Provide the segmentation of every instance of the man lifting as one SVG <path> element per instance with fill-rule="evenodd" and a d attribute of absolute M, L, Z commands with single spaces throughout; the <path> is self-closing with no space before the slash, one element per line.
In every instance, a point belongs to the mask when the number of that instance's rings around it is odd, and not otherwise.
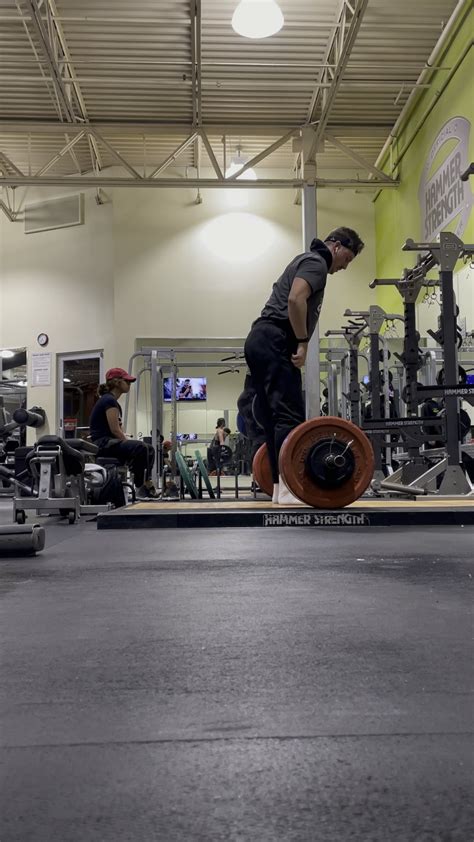
<path fill-rule="evenodd" d="M 358 234 L 350 228 L 340 227 L 331 232 L 324 241 L 314 238 L 309 251 L 298 255 L 293 259 L 273 286 L 273 290 L 258 319 L 253 323 L 244 348 L 246 360 L 257 395 L 261 423 L 264 428 L 274 485 L 272 502 L 284 504 L 298 502 L 284 484 L 278 473 L 278 457 L 282 444 L 289 432 L 305 420 L 305 409 L 302 387 L 301 369 L 305 363 L 308 345 L 317 323 L 322 305 L 327 276 L 345 269 L 365 246 Z"/>

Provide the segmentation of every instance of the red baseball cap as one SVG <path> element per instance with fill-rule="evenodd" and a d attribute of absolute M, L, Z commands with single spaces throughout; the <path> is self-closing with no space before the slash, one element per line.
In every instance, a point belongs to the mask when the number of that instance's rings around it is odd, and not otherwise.
<path fill-rule="evenodd" d="M 136 377 L 130 375 L 127 371 L 122 368 L 117 367 L 109 369 L 106 373 L 106 381 L 108 381 L 115 378 L 124 380 L 131 383 L 136 381 Z"/>

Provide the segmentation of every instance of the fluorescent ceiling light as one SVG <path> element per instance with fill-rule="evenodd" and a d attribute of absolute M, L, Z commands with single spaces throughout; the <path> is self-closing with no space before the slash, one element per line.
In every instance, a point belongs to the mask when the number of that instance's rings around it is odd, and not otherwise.
<path fill-rule="evenodd" d="M 0 356 L 5 359 L 11 358 L 15 356 L 14 352 L 12 350 L 4 349 L 0 352 Z"/>
<path fill-rule="evenodd" d="M 241 0 L 234 12 L 232 19 L 232 27 L 238 34 L 248 38 L 259 39 L 265 38 L 275 34 L 282 28 L 284 21 L 284 17 L 282 12 L 275 0 Z"/>

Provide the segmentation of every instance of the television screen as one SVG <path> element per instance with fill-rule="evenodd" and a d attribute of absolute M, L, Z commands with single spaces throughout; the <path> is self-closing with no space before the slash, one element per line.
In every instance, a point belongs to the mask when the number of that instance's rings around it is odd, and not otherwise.
<path fill-rule="evenodd" d="M 470 386 L 474 385 L 474 374 L 469 374 L 468 372 L 466 379 L 466 385 Z"/>
<path fill-rule="evenodd" d="M 207 378 L 201 377 L 183 378 L 176 378 L 176 400 L 181 401 L 205 401 L 207 398 Z M 163 380 L 163 398 L 165 402 L 171 402 L 172 398 L 172 377 L 165 377 Z"/>

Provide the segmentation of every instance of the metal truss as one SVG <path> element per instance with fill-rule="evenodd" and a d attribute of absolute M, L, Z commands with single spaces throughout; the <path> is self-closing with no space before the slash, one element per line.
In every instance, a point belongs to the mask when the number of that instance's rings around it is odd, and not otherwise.
<path fill-rule="evenodd" d="M 191 49 L 192 71 L 192 95 L 193 127 L 200 127 L 202 124 L 202 66 L 201 43 L 201 0 L 191 0 Z M 200 164 L 201 160 L 200 155 L 201 148 L 199 135 L 196 132 L 193 138 L 194 150 L 194 162 L 199 178 L 200 172 Z"/>
<path fill-rule="evenodd" d="M 190 122 L 122 122 L 121 121 L 89 121 L 89 127 L 101 133 L 111 132 L 115 134 L 141 136 L 145 135 L 175 136 L 179 134 L 190 134 L 197 127 Z M 292 129 L 296 131 L 304 126 L 294 127 L 292 123 L 214 123 L 202 122 L 200 127 L 207 135 L 240 134 L 250 137 L 275 137 L 283 135 Z M 65 128 L 64 123 L 52 121 L 0 120 L 0 132 L 23 134 L 64 134 Z M 344 136 L 373 137 L 376 133 L 385 138 L 390 125 L 385 123 L 359 126 L 340 124 L 331 127 L 330 131 Z M 66 126 L 69 134 L 81 131 L 84 127 L 81 123 L 77 123 Z"/>
<path fill-rule="evenodd" d="M 23 173 L 5 156 L 0 155 L 0 186 L 15 187 L 22 185 L 92 187 L 120 186 L 131 187 L 191 187 L 264 188 L 300 187 L 308 183 L 318 187 L 379 188 L 398 186 L 396 182 L 341 142 L 335 135 L 351 136 L 354 127 L 337 126 L 327 133 L 331 108 L 335 98 L 367 5 L 368 0 L 357 0 L 353 9 L 350 0 L 343 1 L 318 77 L 304 126 L 256 124 L 217 125 L 204 123 L 202 105 L 201 0 L 189 0 L 190 19 L 192 123 L 91 123 L 61 22 L 55 0 L 14 0 L 35 57 L 58 113 L 59 122 L 0 121 L 0 133 L 14 132 L 27 134 L 63 134 L 67 143 L 36 172 Z M 144 162 L 142 175 L 124 155 L 114 148 L 110 133 L 125 138 L 164 135 L 182 135 L 184 140 L 161 162 Z M 316 177 L 315 153 L 324 138 L 375 177 L 367 179 L 321 179 Z M 255 182 L 238 180 L 245 171 L 263 161 L 283 145 L 300 137 L 301 150 L 296 169 L 296 177 L 261 179 Z M 226 134 L 273 138 L 271 144 L 252 158 L 236 173 L 226 179 Z M 192 145 L 197 178 L 167 177 L 162 174 Z M 91 173 L 83 173 L 75 152 L 76 144 L 86 139 L 91 159 Z M 70 156 L 80 177 L 53 173 L 54 167 L 66 155 Z M 105 150 L 114 164 L 127 172 L 125 176 L 106 176 L 103 171 Z M 215 174 L 214 178 L 201 178 L 201 150 L 203 146 Z M 221 135 L 223 146 L 223 168 L 209 138 L 216 135 Z M 357 130 L 357 134 L 372 136 L 375 126 Z M 318 123 L 314 124 L 315 116 L 321 111 Z M 41 49 L 42 57 L 38 56 L 37 44 Z"/>
<path fill-rule="evenodd" d="M 75 134 L 55 155 L 34 174 L 25 174 L 0 152 L 0 185 L 7 186 L 33 185 L 38 186 L 82 186 L 103 187 L 107 186 L 144 187 L 227 187 L 248 189 L 270 187 L 297 187 L 304 184 L 305 178 L 282 179 L 278 178 L 251 181 L 239 181 L 238 177 L 247 169 L 259 163 L 288 141 L 302 134 L 301 130 L 296 127 L 287 132 L 244 165 L 240 171 L 226 178 L 222 171 L 210 142 L 206 131 L 202 128 L 190 134 L 164 161 L 154 168 L 150 174 L 142 175 L 123 155 L 119 154 L 97 129 L 89 124 L 75 127 Z M 118 165 L 129 173 L 128 177 L 111 177 L 94 169 L 93 175 L 72 176 L 63 174 L 46 176 L 62 157 L 70 152 L 84 137 L 89 138 L 93 136 L 99 147 L 103 146 L 115 160 Z M 215 172 L 215 178 L 157 178 L 197 139 L 201 139 L 210 159 Z M 315 179 L 316 185 L 320 187 L 381 187 L 397 186 L 398 182 L 384 175 L 384 179 L 367 181 L 355 179 Z M 304 132 L 312 141 L 314 130 L 306 128 Z"/>
<path fill-rule="evenodd" d="M 368 0 L 356 0 L 354 9 L 348 0 L 343 0 L 338 17 L 323 60 L 323 66 L 320 71 L 307 113 L 307 121 L 310 125 L 315 121 L 319 106 L 321 105 L 321 111 L 316 128 L 313 142 L 308 154 L 309 159 L 313 158 L 325 135 L 335 97 L 341 84 L 344 72 L 346 67 L 368 4 Z"/>
<path fill-rule="evenodd" d="M 81 188 L 92 187 L 171 188 L 187 188 L 191 187 L 204 188 L 213 188 L 262 189 L 272 188 L 283 189 L 299 188 L 307 184 L 305 180 L 297 178 L 289 179 L 260 179 L 256 181 L 237 181 L 229 179 L 193 178 L 168 178 L 152 179 L 148 177 L 142 177 L 138 179 L 118 177 L 105 177 L 101 176 L 80 176 L 52 177 L 24 176 L 20 177 L 8 176 L 0 178 L 0 186 L 10 186 L 15 187 L 22 186 L 51 187 L 55 186 Z M 381 182 L 365 179 L 332 179 L 316 178 L 315 183 L 316 188 L 359 189 L 366 188 L 371 190 L 383 188 L 394 188 L 399 186 L 399 181 Z"/>
<path fill-rule="evenodd" d="M 392 182 L 392 178 L 369 162 L 363 157 L 331 134 L 326 131 L 325 138 L 330 144 L 344 153 L 355 162 L 359 164 L 383 183 Z"/>
<path fill-rule="evenodd" d="M 60 120 L 70 124 L 89 122 L 87 110 L 57 11 L 55 0 L 16 0 L 16 5 L 45 81 L 52 84 L 56 106 Z M 91 158 L 92 167 L 96 172 L 102 168 L 102 162 L 94 135 L 88 135 L 88 141 Z M 28 29 L 28 23 L 30 23 L 40 45 L 50 76 L 46 77 Z M 78 172 L 82 171 L 76 156 L 71 151 L 71 156 Z M 23 16 L 23 3 L 27 10 L 28 17 Z M 69 141 L 68 133 L 64 131 L 66 140 Z"/>

